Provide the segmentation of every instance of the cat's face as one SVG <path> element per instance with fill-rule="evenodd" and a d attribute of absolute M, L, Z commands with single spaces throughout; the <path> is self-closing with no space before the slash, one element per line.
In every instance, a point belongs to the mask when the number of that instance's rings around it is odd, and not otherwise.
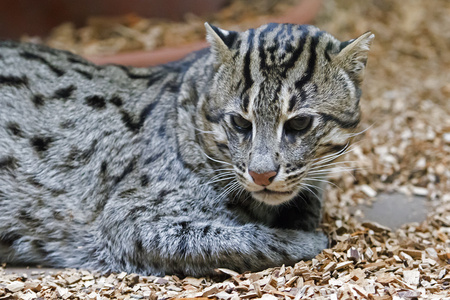
<path fill-rule="evenodd" d="M 372 37 L 369 33 L 352 43 L 341 43 L 330 35 L 311 26 L 269 24 L 263 27 L 240 34 L 227 32 L 214 28 L 208 37 L 219 60 L 212 92 L 206 104 L 211 114 L 211 129 L 216 133 L 214 137 L 219 150 L 218 157 L 231 162 L 238 182 L 258 200 L 270 205 L 277 205 L 290 200 L 301 191 L 323 179 L 327 163 L 333 159 L 332 155 L 338 153 L 347 145 L 351 130 L 357 126 L 360 117 L 359 104 L 360 91 L 359 85 L 367 56 L 368 45 Z"/>

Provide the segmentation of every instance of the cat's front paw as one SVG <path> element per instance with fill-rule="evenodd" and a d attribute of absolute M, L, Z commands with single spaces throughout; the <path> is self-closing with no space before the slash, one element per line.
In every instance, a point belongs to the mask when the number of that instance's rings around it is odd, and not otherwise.
<path fill-rule="evenodd" d="M 318 233 L 319 237 L 318 248 L 319 250 L 320 248 L 319 253 L 323 250 L 329 247 L 329 240 L 326 234 L 322 232 L 320 232 Z"/>
<path fill-rule="evenodd" d="M 325 249 L 328 248 L 329 242 L 328 237 L 322 232 L 305 232 L 301 231 L 303 232 L 298 232 L 302 239 L 299 239 L 299 246 L 302 250 L 298 252 L 299 256 L 297 259 L 302 260 L 308 259 L 312 259 L 320 253 Z"/>

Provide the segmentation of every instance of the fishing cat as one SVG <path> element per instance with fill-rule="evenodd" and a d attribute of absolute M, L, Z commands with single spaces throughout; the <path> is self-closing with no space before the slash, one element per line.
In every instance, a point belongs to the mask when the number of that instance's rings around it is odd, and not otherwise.
<path fill-rule="evenodd" d="M 149 274 L 209 275 L 219 266 L 240 271 L 257 270 L 312 258 L 328 245 L 326 236 L 316 230 L 321 216 L 321 182 L 327 171 L 326 164 L 338 156 L 360 119 L 360 85 L 372 36 L 369 32 L 349 42 L 340 42 L 328 33 L 309 25 L 270 24 L 243 32 L 226 31 L 206 24 L 208 40 L 212 47 L 191 54 L 181 61 L 149 68 L 134 68 L 117 65 L 98 66 L 70 53 L 32 44 L 2 41 L 0 48 L 0 262 L 88 268 L 105 272 L 120 271 Z"/>

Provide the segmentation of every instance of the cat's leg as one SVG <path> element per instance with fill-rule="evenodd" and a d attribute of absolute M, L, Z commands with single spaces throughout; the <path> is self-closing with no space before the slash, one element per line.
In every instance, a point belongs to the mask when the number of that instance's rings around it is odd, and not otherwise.
<path fill-rule="evenodd" d="M 172 216 L 158 217 L 153 214 L 147 214 L 142 206 L 140 213 L 136 214 L 136 207 L 123 207 L 115 211 L 120 213 L 107 214 L 103 216 L 96 240 L 92 241 L 92 254 L 87 259 L 91 260 L 86 266 L 108 271 L 123 271 L 152 274 L 175 274 L 201 276 L 214 273 L 214 268 L 223 267 L 228 268 L 241 272 L 249 270 L 259 270 L 284 264 L 293 264 L 303 259 L 311 259 L 327 246 L 327 239 L 323 233 L 286 229 L 270 228 L 266 226 L 254 224 L 240 224 L 220 216 L 214 219 L 208 218 L 200 214 L 189 217 L 178 217 Z"/>

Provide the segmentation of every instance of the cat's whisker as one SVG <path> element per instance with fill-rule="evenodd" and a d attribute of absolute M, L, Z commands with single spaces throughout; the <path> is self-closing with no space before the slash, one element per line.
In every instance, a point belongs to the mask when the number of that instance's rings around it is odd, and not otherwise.
<path fill-rule="evenodd" d="M 302 187 L 308 191 L 315 196 L 318 201 L 320 202 L 321 201 L 320 197 L 309 187 L 311 186 L 315 188 L 317 186 L 313 186 L 308 184 L 302 183 L 301 187 Z M 305 202 L 307 202 L 306 199 Z"/>
<path fill-rule="evenodd" d="M 355 178 L 353 173 L 351 172 L 367 169 L 363 167 L 353 167 L 349 166 L 347 167 L 339 166 L 339 162 L 336 163 L 330 164 L 325 165 L 320 168 L 315 168 L 308 171 L 308 176 L 312 175 L 316 176 L 319 175 L 324 175 L 335 174 L 344 173 L 344 172 L 350 175 L 354 178 Z M 335 165 L 334 167 L 328 168 L 326 167 L 331 166 L 332 166 Z"/>
<path fill-rule="evenodd" d="M 326 177 L 327 175 L 336 174 L 341 174 L 345 173 L 355 178 L 353 172 L 352 174 L 352 170 L 344 170 L 342 171 L 330 172 L 324 173 L 308 174 L 308 178 L 310 176 L 318 176 L 322 178 Z"/>
<path fill-rule="evenodd" d="M 227 197 L 231 195 L 236 192 L 236 191 L 240 189 L 240 185 L 239 184 L 235 184 L 232 188 L 230 188 L 227 192 L 222 198 L 223 200 L 226 196 Z"/>
<path fill-rule="evenodd" d="M 224 172 L 217 174 L 210 179 L 213 180 L 214 180 L 219 178 L 228 176 L 236 174 L 233 172 L 227 171 L 229 172 Z"/>
<path fill-rule="evenodd" d="M 331 157 L 335 157 L 340 155 L 346 151 L 349 147 L 350 143 L 348 141 L 347 144 L 340 150 L 334 153 L 328 154 L 322 157 L 319 157 L 315 159 L 313 159 L 313 165 L 318 161 L 322 161 Z"/>
<path fill-rule="evenodd" d="M 325 183 L 330 184 L 336 187 L 341 190 L 342 190 L 341 187 L 340 187 L 334 183 L 328 180 L 327 180 L 320 178 L 311 178 L 307 177 L 303 179 L 305 180 L 316 181 Z"/>
<path fill-rule="evenodd" d="M 226 192 L 229 187 L 234 185 L 235 183 L 235 181 L 232 181 L 227 184 L 225 186 L 221 193 L 217 196 L 215 197 L 214 201 L 223 199 L 221 198 L 224 193 Z"/>
<path fill-rule="evenodd" d="M 213 176 L 212 176 L 210 180 L 214 180 L 222 177 L 226 177 L 231 176 L 236 174 L 235 172 L 229 171 L 225 171 L 227 172 L 222 172 Z"/>
<path fill-rule="evenodd" d="M 207 183 L 201 184 L 204 185 L 209 185 L 215 183 L 221 182 L 225 182 L 234 178 L 236 177 L 234 176 L 231 176 L 227 177 L 214 180 L 208 181 Z"/>
<path fill-rule="evenodd" d="M 216 132 L 210 131 L 206 131 L 195 128 L 193 128 L 197 131 L 199 131 L 199 133 L 208 134 L 213 134 Z"/>
<path fill-rule="evenodd" d="M 245 190 L 246 189 L 241 188 L 243 187 L 241 186 L 237 188 L 238 191 L 232 199 L 233 203 L 236 199 L 239 199 Z"/>
<path fill-rule="evenodd" d="M 304 182 L 302 182 L 302 184 L 311 188 L 315 188 L 320 190 L 323 191 L 324 191 L 324 188 L 320 186 L 316 185 L 309 184 Z"/>
<path fill-rule="evenodd" d="M 350 152 L 353 151 L 353 148 L 346 148 L 345 151 L 335 153 L 332 155 L 325 157 L 321 157 L 320 160 L 313 162 L 311 166 L 315 166 L 324 164 L 330 162 L 331 162 L 344 155 L 345 155 Z M 352 150 L 349 150 L 350 149 Z"/>
<path fill-rule="evenodd" d="M 231 191 L 240 185 L 238 181 L 237 183 L 237 180 L 234 180 L 227 184 L 222 192 L 217 196 L 215 200 L 221 200 L 227 196 L 229 195 L 230 191 Z"/>
<path fill-rule="evenodd" d="M 242 189 L 243 190 L 241 186 L 237 185 L 239 186 L 236 186 L 232 191 L 231 190 L 229 194 L 235 194 L 233 198 L 233 202 L 235 198 L 242 193 Z"/>
<path fill-rule="evenodd" d="M 373 123 L 369 126 L 363 130 L 359 132 L 348 134 L 347 135 L 348 138 L 350 138 L 360 135 L 364 133 L 370 129 L 375 126 L 376 123 L 375 122 Z"/>
<path fill-rule="evenodd" d="M 335 168 L 319 170 L 308 172 L 308 175 L 324 175 L 333 174 L 337 174 L 345 172 L 350 173 L 353 171 L 357 170 L 361 170 L 364 168 L 336 168 L 335 166 Z"/>
<path fill-rule="evenodd" d="M 220 160 L 212 158 L 209 156 L 204 152 L 202 153 L 209 159 L 213 161 L 221 164 L 225 164 L 228 165 L 233 166 L 233 164 Z"/>
<path fill-rule="evenodd" d="M 331 166 L 335 164 L 337 165 L 340 163 L 332 163 L 334 164 L 329 164 L 322 166 L 314 168 L 309 169 L 307 172 L 306 178 L 310 178 L 311 175 L 316 176 L 324 175 L 324 178 L 326 175 L 333 174 L 337 174 L 345 172 L 353 176 L 352 171 L 359 170 L 363 168 L 351 167 L 345 167 L 337 166 L 329 168 L 326 167 Z M 292 180 L 288 182 L 291 182 L 297 180 L 295 179 Z"/>
<path fill-rule="evenodd" d="M 351 146 L 349 142 L 348 142 L 345 147 L 338 151 L 334 153 L 323 156 L 315 159 L 311 166 L 315 166 L 329 162 L 334 160 L 340 157 L 356 150 L 358 148 L 354 147 L 359 143 L 354 143 Z"/>
<path fill-rule="evenodd" d="M 208 182 L 200 185 L 201 186 L 207 185 L 211 185 L 215 183 L 223 182 L 227 182 L 233 179 L 233 177 L 225 179 L 224 179 L 213 181 Z"/>
<path fill-rule="evenodd" d="M 236 177 L 233 175 L 229 175 L 229 176 L 218 178 L 211 180 L 204 184 L 210 184 L 220 182 L 224 182 L 234 178 Z"/>
<path fill-rule="evenodd" d="M 317 165 L 314 167 L 309 169 L 309 170 L 313 170 L 320 169 L 324 167 L 339 165 L 343 164 L 346 165 L 353 163 L 356 163 L 353 161 L 341 161 L 337 162 L 329 163 L 325 165 Z"/>
<path fill-rule="evenodd" d="M 242 186 L 239 193 L 237 196 L 238 200 L 241 196 L 242 198 L 242 196 L 246 191 Z M 246 200 L 248 196 L 249 195 L 247 195 Z"/>
<path fill-rule="evenodd" d="M 212 131 L 207 131 L 200 129 L 196 127 L 191 124 L 186 124 L 190 127 L 196 131 L 200 132 L 198 133 L 214 134 L 216 132 Z"/>
<path fill-rule="evenodd" d="M 358 170 L 358 168 L 346 167 L 333 167 L 331 168 L 326 168 L 317 170 L 309 171 L 307 173 L 308 177 L 310 175 L 320 175 L 337 174 L 345 172 L 352 172 L 356 170 Z"/>
<path fill-rule="evenodd" d="M 214 169 L 213 172 L 226 171 L 233 171 L 234 173 L 234 168 L 223 168 L 221 169 Z"/>

